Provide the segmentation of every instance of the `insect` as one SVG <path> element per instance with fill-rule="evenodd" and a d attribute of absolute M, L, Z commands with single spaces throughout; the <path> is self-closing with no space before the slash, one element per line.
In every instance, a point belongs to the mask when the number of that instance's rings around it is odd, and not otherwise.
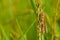
<path fill-rule="evenodd" d="M 46 28 L 46 23 L 45 14 L 43 13 L 41 14 L 40 14 L 39 18 L 40 16 L 39 20 L 40 18 L 39 22 L 40 21 L 41 33 L 44 33 Z"/>
<path fill-rule="evenodd" d="M 46 16 L 44 12 L 42 11 L 39 1 L 36 1 L 36 10 L 37 8 L 36 12 L 37 16 L 36 14 L 37 18 L 37 30 L 38 38 L 40 38 L 39 40 L 43 39 L 41 37 L 41 35 L 43 35 L 46 31 Z"/>

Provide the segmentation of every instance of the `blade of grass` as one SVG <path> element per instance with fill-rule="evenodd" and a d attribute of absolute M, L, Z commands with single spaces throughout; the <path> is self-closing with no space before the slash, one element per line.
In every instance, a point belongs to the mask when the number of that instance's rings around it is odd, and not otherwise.
<path fill-rule="evenodd" d="M 6 38 L 6 40 L 9 40 L 9 38 L 5 32 L 4 33 L 3 27 L 0 23 L 0 28 L 2 31 L 4 38 Z"/>
<path fill-rule="evenodd" d="M 23 38 L 25 34 L 26 36 L 27 33 L 32 27 L 36 21 L 36 18 L 33 23 L 31 25 L 26 31 L 26 32 L 22 34 L 24 35 L 21 35 L 21 38 L 20 36 L 18 40 L 21 40 L 22 36 Z"/>
<path fill-rule="evenodd" d="M 36 15 L 36 7 L 33 1 L 34 0 L 30 0 L 31 4 L 32 7 Z"/>
<path fill-rule="evenodd" d="M 19 35 L 23 35 L 23 32 L 20 25 L 19 24 L 17 19 L 16 18 L 16 22 L 20 31 L 21 34 Z M 26 35 L 21 39 L 23 40 L 27 40 Z"/>

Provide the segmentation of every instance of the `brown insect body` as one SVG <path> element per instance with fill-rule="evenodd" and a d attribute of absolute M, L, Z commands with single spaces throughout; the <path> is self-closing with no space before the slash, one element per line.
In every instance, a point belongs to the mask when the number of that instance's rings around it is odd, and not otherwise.
<path fill-rule="evenodd" d="M 44 33 L 46 28 L 46 23 L 45 14 L 43 12 L 41 15 L 41 26 L 40 24 L 41 29 L 41 33 Z"/>

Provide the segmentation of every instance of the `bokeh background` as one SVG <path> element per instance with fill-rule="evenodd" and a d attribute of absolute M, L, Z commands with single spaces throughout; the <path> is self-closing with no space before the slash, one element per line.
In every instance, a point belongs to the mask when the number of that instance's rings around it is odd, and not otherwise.
<path fill-rule="evenodd" d="M 39 1 L 37 0 L 0 0 L 0 40 L 38 40 L 37 33 L 37 27 L 36 27 L 37 25 L 36 20 L 37 22 L 36 17 L 36 4 L 35 6 L 36 1 Z M 42 9 L 44 13 L 45 11 L 46 17 L 46 25 L 48 29 L 48 33 L 45 33 L 44 36 L 43 40 L 60 40 L 60 0 L 40 0 L 43 4 Z"/>

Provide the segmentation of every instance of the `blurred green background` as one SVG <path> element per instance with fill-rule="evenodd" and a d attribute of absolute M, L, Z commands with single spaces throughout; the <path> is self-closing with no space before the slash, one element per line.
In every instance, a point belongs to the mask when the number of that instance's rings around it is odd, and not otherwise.
<path fill-rule="evenodd" d="M 37 25 L 36 20 L 37 22 L 36 17 L 36 9 L 35 2 L 39 0 L 0 0 L 0 40 L 38 40 L 37 33 L 37 27 L 36 27 Z M 46 25 L 48 28 L 48 33 L 44 34 L 44 36 L 43 40 L 60 40 L 60 0 L 41 0 L 42 4 L 43 2 L 42 10 L 45 12 L 46 16 Z"/>

